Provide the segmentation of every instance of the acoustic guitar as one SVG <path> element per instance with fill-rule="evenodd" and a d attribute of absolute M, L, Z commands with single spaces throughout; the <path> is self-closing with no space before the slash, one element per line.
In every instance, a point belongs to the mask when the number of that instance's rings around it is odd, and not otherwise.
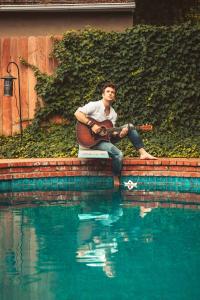
<path fill-rule="evenodd" d="M 90 148 L 96 145 L 102 141 L 110 141 L 111 136 L 113 132 L 119 132 L 121 131 L 123 127 L 113 127 L 113 125 L 111 121 L 110 120 L 106 120 L 102 122 L 97 121 L 92 118 L 87 118 L 90 120 L 95 124 L 96 124 L 101 127 L 100 133 L 96 134 L 91 130 L 92 129 L 85 124 L 84 124 L 78 121 L 76 125 L 76 134 L 77 140 L 79 144 L 80 145 L 87 148 Z M 134 130 L 135 129 L 143 131 L 150 131 L 153 129 L 152 125 L 144 125 L 134 126 Z"/>

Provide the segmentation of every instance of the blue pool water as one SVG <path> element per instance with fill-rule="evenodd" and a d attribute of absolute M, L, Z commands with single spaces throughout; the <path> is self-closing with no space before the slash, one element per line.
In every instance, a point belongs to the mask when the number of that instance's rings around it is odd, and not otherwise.
<path fill-rule="evenodd" d="M 1 201 L 0 220 L 0 300 L 38 300 L 42 299 L 51 300 L 116 300 L 120 299 L 149 300 L 195 300 L 200 299 L 200 288 L 199 284 L 200 272 L 200 207 L 197 198 L 198 192 L 192 190 L 195 201 L 191 204 L 184 200 L 177 204 L 173 197 L 165 200 L 166 192 L 155 199 L 155 185 L 150 191 L 150 184 L 147 190 L 141 189 L 142 199 L 136 190 L 127 199 L 125 188 L 118 191 L 108 190 L 95 190 L 63 193 L 59 191 L 52 194 L 39 191 L 28 194 L 29 199 L 28 206 L 24 202 L 25 192 L 18 193 L 16 188 L 15 193 L 5 194 L 5 201 Z M 187 186 L 181 191 L 177 191 L 177 195 L 184 195 L 178 199 L 184 199 L 185 192 L 189 195 Z M 50 194 L 52 201 L 46 201 Z M 25 190 L 35 190 L 31 186 Z M 148 193 L 148 199 L 144 198 Z M 56 198 L 54 202 L 52 195 Z M 9 202 L 11 198 L 13 205 Z"/>

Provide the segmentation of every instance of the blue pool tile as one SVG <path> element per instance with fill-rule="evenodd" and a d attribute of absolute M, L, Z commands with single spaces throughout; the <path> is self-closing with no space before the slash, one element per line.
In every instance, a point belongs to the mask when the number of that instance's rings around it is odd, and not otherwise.
<path fill-rule="evenodd" d="M 43 190 L 45 191 L 50 190 L 90 190 L 105 189 L 109 189 L 113 188 L 113 177 L 95 176 L 74 176 L 72 177 L 34 178 L 28 179 L 18 179 L 14 180 L 0 181 L 0 192 L 30 191 Z M 122 189 L 125 189 L 124 183 L 130 180 L 135 183 L 137 183 L 137 189 L 148 190 L 159 190 L 180 191 L 200 193 L 200 178 L 173 177 L 139 176 L 122 176 L 120 180 Z"/>

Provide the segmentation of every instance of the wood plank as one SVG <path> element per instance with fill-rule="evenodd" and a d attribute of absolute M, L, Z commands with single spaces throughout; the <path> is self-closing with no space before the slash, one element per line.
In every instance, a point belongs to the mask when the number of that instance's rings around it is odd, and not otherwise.
<path fill-rule="evenodd" d="M 37 39 L 37 50 L 36 54 L 37 58 L 37 66 L 42 73 L 46 73 L 47 67 L 46 62 L 47 62 L 46 58 L 48 54 L 47 55 L 46 38 L 45 36 L 38 36 Z M 44 106 L 44 103 L 42 98 L 38 97 L 38 103 L 41 107 Z"/>
<path fill-rule="evenodd" d="M 47 74 L 50 74 L 48 75 L 52 74 L 54 69 L 53 62 L 54 61 L 51 56 L 52 48 L 52 41 L 50 36 L 46 36 L 46 70 Z"/>
<path fill-rule="evenodd" d="M 55 58 L 53 58 L 51 54 L 52 54 L 53 45 L 53 41 L 51 36 L 47 36 L 46 39 L 46 48 L 47 46 L 46 55 L 47 53 L 46 58 L 46 70 L 47 74 L 53 74 L 54 71 L 58 64 Z"/>
<path fill-rule="evenodd" d="M 37 59 L 37 66 L 42 73 L 46 72 L 47 66 L 46 61 L 47 63 L 46 58 L 48 54 L 46 51 L 47 51 L 46 41 L 47 41 L 45 36 L 38 36 L 37 39 L 37 53 L 36 51 Z"/>
<path fill-rule="evenodd" d="M 12 112 L 11 97 L 3 96 L 3 106 L 2 104 L 3 110 L 2 108 L 3 114 L 3 134 L 7 136 L 12 134 Z M 3 52 L 2 59 L 2 68 L 3 74 L 7 75 L 7 66 L 11 58 L 10 55 L 10 38 L 3 38 L 2 43 L 2 54 Z"/>
<path fill-rule="evenodd" d="M 33 72 L 29 67 L 28 70 L 28 105 L 29 119 L 33 119 L 34 118 L 37 100 L 37 96 L 35 90 L 36 79 Z M 37 66 L 37 38 L 33 36 L 30 36 L 28 39 L 28 63 Z"/>
<path fill-rule="evenodd" d="M 18 76 L 18 71 L 17 67 L 13 64 L 12 63 L 9 67 L 11 71 L 12 76 L 16 77 L 18 79 L 14 80 L 13 89 L 13 96 L 11 101 L 12 117 L 12 134 L 19 133 L 20 131 L 20 124 L 19 105 L 19 84 L 20 82 Z M 18 53 L 17 44 L 17 37 L 13 37 L 11 38 L 10 53 L 11 61 L 15 63 L 19 66 L 19 62 L 17 58 L 17 51 Z"/>
<path fill-rule="evenodd" d="M 24 128 L 28 125 L 29 121 L 28 101 L 28 68 L 20 63 L 19 64 L 20 69 L 21 85 L 21 98 L 22 106 L 23 124 L 23 128 Z M 18 59 L 21 57 L 27 61 L 28 61 L 28 38 L 26 37 L 20 37 L 18 40 Z"/>

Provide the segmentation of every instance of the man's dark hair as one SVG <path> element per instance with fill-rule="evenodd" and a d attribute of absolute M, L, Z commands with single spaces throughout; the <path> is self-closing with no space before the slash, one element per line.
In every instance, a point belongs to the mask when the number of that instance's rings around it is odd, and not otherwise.
<path fill-rule="evenodd" d="M 105 84 L 104 84 L 102 88 L 102 93 L 104 93 L 105 89 L 108 87 L 110 87 L 115 90 L 115 93 L 117 89 L 115 84 L 111 82 L 109 84 L 109 82 Z"/>

